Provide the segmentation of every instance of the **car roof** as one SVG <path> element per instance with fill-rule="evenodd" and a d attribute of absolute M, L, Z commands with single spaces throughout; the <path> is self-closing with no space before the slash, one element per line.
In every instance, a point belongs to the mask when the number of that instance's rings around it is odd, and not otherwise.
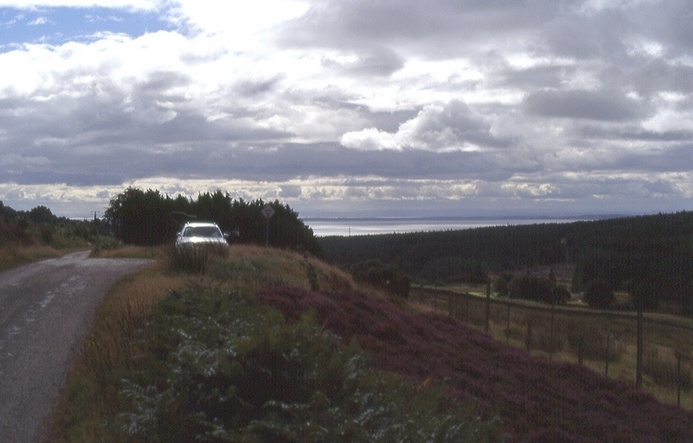
<path fill-rule="evenodd" d="M 208 227 L 212 226 L 217 227 L 219 226 L 215 223 L 211 222 L 189 222 L 184 225 L 184 227 Z"/>

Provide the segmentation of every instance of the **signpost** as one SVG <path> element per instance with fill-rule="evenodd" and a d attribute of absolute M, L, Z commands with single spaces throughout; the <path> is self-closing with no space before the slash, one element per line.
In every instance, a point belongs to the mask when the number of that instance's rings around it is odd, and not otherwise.
<path fill-rule="evenodd" d="M 269 244 L 269 228 L 270 218 L 275 214 L 275 210 L 271 207 L 272 206 L 268 204 L 263 207 L 262 212 L 262 213 L 266 220 L 266 246 L 270 245 Z"/>

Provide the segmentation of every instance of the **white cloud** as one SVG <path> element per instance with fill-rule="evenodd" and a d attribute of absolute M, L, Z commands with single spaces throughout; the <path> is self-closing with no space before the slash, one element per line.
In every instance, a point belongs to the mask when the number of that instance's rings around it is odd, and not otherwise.
<path fill-rule="evenodd" d="M 48 24 L 48 19 L 45 17 L 40 17 L 36 19 L 28 23 L 27 22 L 28 26 L 38 26 L 45 25 L 47 22 Z"/>
<path fill-rule="evenodd" d="M 379 130 L 376 128 L 367 128 L 360 131 L 353 131 L 345 133 L 341 138 L 340 142 L 346 147 L 361 150 L 402 150 L 402 145 L 398 144 L 395 135 Z"/>
<path fill-rule="evenodd" d="M 294 0 L 255 0 L 251 2 L 220 2 L 213 0 L 179 0 L 174 2 L 175 5 L 169 19 L 181 25 L 186 25 L 203 34 L 214 34 L 223 36 L 225 43 L 229 49 L 262 49 L 262 45 L 267 43 L 268 33 L 272 27 L 291 19 L 298 17 L 304 13 L 308 6 L 307 2 Z"/>
<path fill-rule="evenodd" d="M 471 151 L 481 150 L 488 145 L 497 143 L 490 132 L 491 124 L 477 114 L 463 102 L 456 100 L 443 104 L 431 104 L 426 106 L 418 113 L 416 117 L 402 123 L 396 133 L 389 133 L 373 128 L 369 128 L 359 131 L 351 131 L 342 136 L 341 143 L 348 147 L 363 150 L 391 150 L 414 149 L 438 152 Z"/>

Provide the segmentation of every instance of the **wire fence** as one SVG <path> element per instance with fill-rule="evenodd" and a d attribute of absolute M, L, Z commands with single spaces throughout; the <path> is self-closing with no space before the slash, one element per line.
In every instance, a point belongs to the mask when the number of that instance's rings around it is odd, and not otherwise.
<path fill-rule="evenodd" d="M 543 306 L 515 300 L 492 298 L 432 289 L 413 287 L 410 294 L 410 299 L 446 313 L 452 317 L 489 332 L 494 338 L 524 349 L 528 352 L 551 360 L 576 362 L 610 377 L 632 382 L 637 386 L 652 393 L 662 401 L 674 404 L 693 411 L 693 328 L 688 324 L 670 321 L 624 312 L 600 311 L 558 306 Z"/>

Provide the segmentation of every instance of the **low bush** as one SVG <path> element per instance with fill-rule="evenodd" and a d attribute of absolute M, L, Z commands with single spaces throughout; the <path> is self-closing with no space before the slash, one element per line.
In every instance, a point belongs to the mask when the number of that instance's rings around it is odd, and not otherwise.
<path fill-rule="evenodd" d="M 507 274 L 502 274 L 496 278 L 493 284 L 495 292 L 500 296 L 507 296 L 511 298 L 536 301 L 551 304 L 551 303 L 564 304 L 570 299 L 571 295 L 567 288 L 564 285 L 556 284 L 554 279 L 528 274 L 517 275 Z"/>
<path fill-rule="evenodd" d="M 513 274 L 508 273 L 504 273 L 499 275 L 494 279 L 493 284 L 493 291 L 500 297 L 509 297 L 509 283 L 514 278 Z"/>
<path fill-rule="evenodd" d="M 92 248 L 92 255 L 97 256 L 101 255 L 105 251 L 112 251 L 118 248 L 122 248 L 123 244 L 119 241 L 113 237 L 99 236 L 95 236 L 94 241 Z"/>
<path fill-rule="evenodd" d="M 169 442 L 210 441 L 491 441 L 496 434 L 496 424 L 479 422 L 465 409 L 454 405 L 435 388 L 406 382 L 394 375 L 369 369 L 368 359 L 354 339 L 346 347 L 335 337 L 321 330 L 313 311 L 303 315 L 294 323 L 286 323 L 278 311 L 237 293 L 193 287 L 173 293 L 157 307 L 147 333 L 153 357 L 142 364 L 142 370 L 125 377 L 123 392 L 132 407 L 120 414 L 121 429 L 129 441 L 164 441 Z"/>
<path fill-rule="evenodd" d="M 366 261 L 355 264 L 350 269 L 354 279 L 372 286 L 381 289 L 390 294 L 404 298 L 408 298 L 411 286 L 411 282 L 408 276 L 403 273 L 393 265 L 385 264 L 378 260 L 366 260 Z"/>
<path fill-rule="evenodd" d="M 166 248 L 166 253 L 173 269 L 190 273 L 205 273 L 213 259 L 217 257 L 224 257 L 228 255 L 228 247 L 209 246 L 207 247 L 189 247 L 177 248 L 170 246 Z"/>
<path fill-rule="evenodd" d="M 547 303 L 551 303 L 554 299 L 553 285 L 549 279 L 539 277 L 533 275 L 527 274 L 525 275 L 517 275 L 508 283 L 508 294 L 510 298 L 533 300 Z"/>
<path fill-rule="evenodd" d="M 593 279 L 586 284 L 583 299 L 590 307 L 598 309 L 605 309 L 610 307 L 615 301 L 615 295 L 608 282 L 602 279 Z"/>

